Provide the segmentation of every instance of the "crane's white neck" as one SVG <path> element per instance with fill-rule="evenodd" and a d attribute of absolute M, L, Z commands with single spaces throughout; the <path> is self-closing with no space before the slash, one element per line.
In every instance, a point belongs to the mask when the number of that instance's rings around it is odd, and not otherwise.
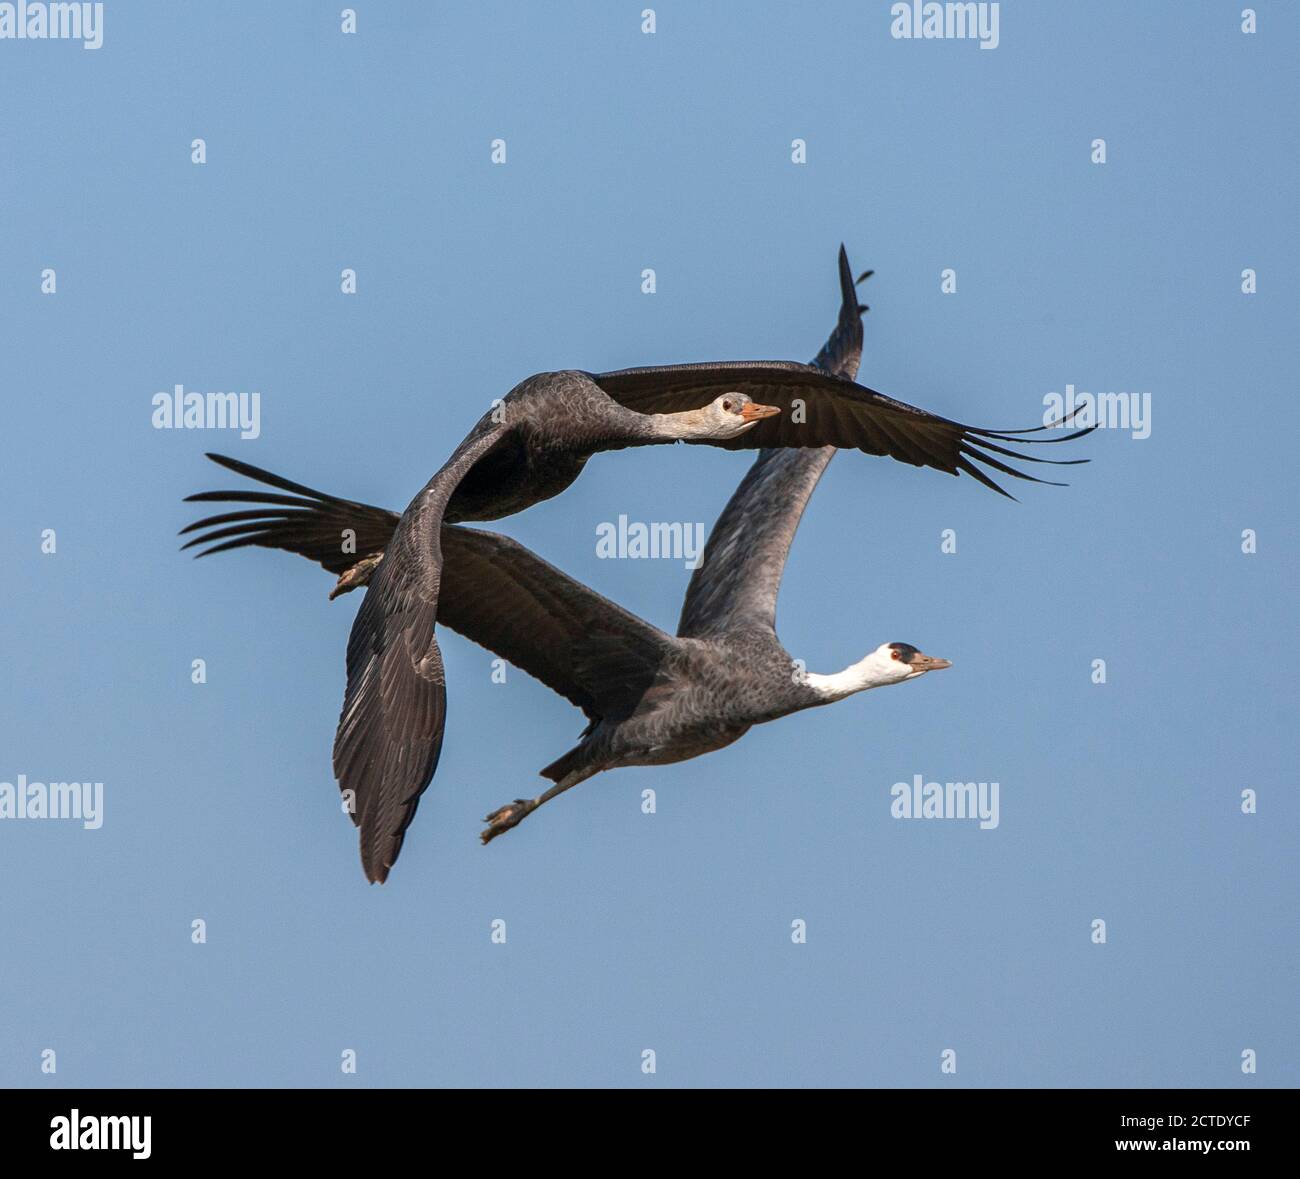
<path fill-rule="evenodd" d="M 863 659 L 839 672 L 826 675 L 807 673 L 804 683 L 814 692 L 821 702 L 829 703 L 868 689 L 900 682 L 908 677 L 907 669 L 881 660 L 874 651 Z"/>

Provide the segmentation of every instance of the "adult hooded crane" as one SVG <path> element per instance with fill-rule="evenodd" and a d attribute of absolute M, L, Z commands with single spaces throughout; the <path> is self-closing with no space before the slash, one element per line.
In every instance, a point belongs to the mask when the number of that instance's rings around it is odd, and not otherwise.
<path fill-rule="evenodd" d="M 215 542 L 200 555 L 253 544 L 299 552 L 340 576 L 334 594 L 369 585 L 347 646 L 348 684 L 333 751 L 339 789 L 351 792 L 366 876 L 385 880 L 441 753 L 446 685 L 433 626 L 440 621 L 526 670 L 582 707 L 592 719 L 581 744 L 543 772 L 557 784 L 538 799 L 513 803 L 490 816 L 485 841 L 515 824 L 543 801 L 604 768 L 681 760 L 732 742 L 754 723 L 947 665 L 903 644 L 885 645 L 837 677 L 796 682 L 774 631 L 775 599 L 788 548 L 807 500 L 836 448 L 854 448 L 955 474 L 964 471 L 1003 495 L 1007 494 L 977 463 L 1023 480 L 1046 482 L 1001 462 L 996 453 L 1034 462 L 1060 462 L 1015 453 L 1001 444 L 1069 441 L 1087 429 L 1052 439 L 1023 438 L 1041 430 L 993 431 L 968 427 L 894 400 L 854 383 L 863 334 L 854 281 L 842 245 L 839 258 L 842 304 L 836 329 L 814 363 L 740 362 L 639 368 L 598 375 L 574 371 L 542 374 L 525 380 L 482 420 L 402 515 L 326 495 L 232 459 L 210 454 L 214 462 L 287 492 L 221 491 L 189 496 L 190 501 L 259 503 L 266 507 L 209 517 L 184 531 L 205 530 L 186 546 Z M 496 519 L 555 495 L 571 484 L 595 451 L 682 440 L 763 451 L 718 522 L 688 591 L 678 638 L 674 639 L 590 591 L 508 538 L 448 525 L 463 519 Z M 717 680 L 709 661 L 740 659 L 749 686 Z M 355 533 L 354 552 L 339 553 L 342 530 Z"/>

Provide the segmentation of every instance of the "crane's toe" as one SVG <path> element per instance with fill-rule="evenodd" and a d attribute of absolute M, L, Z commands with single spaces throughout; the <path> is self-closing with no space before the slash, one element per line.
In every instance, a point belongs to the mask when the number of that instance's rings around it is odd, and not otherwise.
<path fill-rule="evenodd" d="M 517 799 L 512 803 L 499 808 L 488 815 L 483 821 L 490 825 L 479 835 L 484 846 L 497 836 L 514 827 L 538 806 L 535 800 Z"/>

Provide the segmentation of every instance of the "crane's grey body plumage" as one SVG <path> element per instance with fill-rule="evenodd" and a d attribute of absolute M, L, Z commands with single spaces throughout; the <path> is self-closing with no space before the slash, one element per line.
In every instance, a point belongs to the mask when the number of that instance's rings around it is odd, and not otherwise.
<path fill-rule="evenodd" d="M 1003 443 L 1046 441 L 969 428 L 892 400 L 854 383 L 862 344 L 861 311 L 845 255 L 840 249 L 841 309 L 837 326 L 813 365 L 773 362 L 665 366 L 596 374 L 574 370 L 540 374 L 523 381 L 483 417 L 402 515 L 329 496 L 234 460 L 209 456 L 232 469 L 293 494 L 210 492 L 190 499 L 267 504 L 200 521 L 187 530 L 208 529 L 191 544 L 218 541 L 208 552 L 255 544 L 297 551 L 341 575 L 336 592 L 368 585 L 347 645 L 347 690 L 335 740 L 334 768 L 360 831 L 362 862 L 370 880 L 385 879 L 439 758 L 445 715 L 445 679 L 434 624 L 448 626 L 528 672 L 582 708 L 590 720 L 578 745 L 541 771 L 557 785 L 539 800 L 500 809 L 485 839 L 509 827 L 547 798 L 604 769 L 677 762 L 732 744 L 752 726 L 828 700 L 800 677 L 775 632 L 775 605 L 786 557 L 806 503 L 838 445 L 973 477 L 1002 492 L 975 463 L 1031 480 L 989 453 L 1013 454 Z M 583 586 L 509 538 L 460 526 L 459 521 L 499 519 L 562 492 L 596 451 L 667 442 L 663 416 L 692 418 L 709 399 L 727 396 L 778 406 L 782 412 L 728 437 L 684 437 L 733 449 L 759 447 L 760 454 L 719 518 L 687 591 L 677 636 L 668 635 Z M 339 522 L 356 533 L 358 544 L 345 563 L 338 557 Z"/>

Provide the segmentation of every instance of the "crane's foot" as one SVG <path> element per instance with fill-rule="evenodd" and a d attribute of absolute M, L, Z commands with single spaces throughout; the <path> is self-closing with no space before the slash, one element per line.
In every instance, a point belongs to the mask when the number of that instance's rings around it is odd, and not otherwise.
<path fill-rule="evenodd" d="M 385 552 L 381 551 L 363 558 L 342 573 L 328 596 L 332 600 L 361 586 L 368 585 L 375 570 L 384 557 Z"/>
<path fill-rule="evenodd" d="M 539 806 L 535 800 L 517 799 L 513 803 L 502 807 L 486 816 L 484 821 L 490 825 L 480 833 L 480 838 L 484 845 L 503 833 L 514 827 Z"/>

